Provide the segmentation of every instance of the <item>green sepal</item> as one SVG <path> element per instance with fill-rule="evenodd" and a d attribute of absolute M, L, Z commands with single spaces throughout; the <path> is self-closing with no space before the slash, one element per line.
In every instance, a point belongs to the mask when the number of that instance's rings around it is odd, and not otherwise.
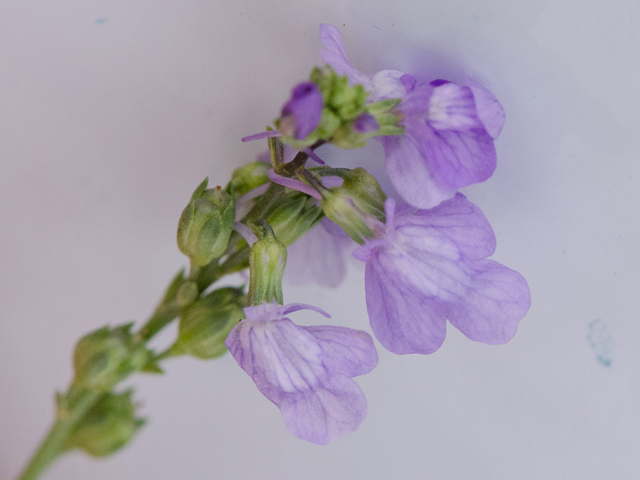
<path fill-rule="evenodd" d="M 237 198 L 260 186 L 269 182 L 269 179 L 267 173 L 270 167 L 267 163 L 255 161 L 247 164 L 234 170 L 229 183 L 226 188 L 227 193 Z"/>
<path fill-rule="evenodd" d="M 264 303 L 262 302 L 283 304 L 282 279 L 286 263 L 287 255 L 286 246 L 276 238 L 272 228 L 267 222 L 263 220 L 263 238 L 255 242 L 251 247 L 249 256 L 250 272 L 250 281 L 247 302 L 248 306 L 255 306 Z"/>
<path fill-rule="evenodd" d="M 340 177 L 344 179 L 341 187 L 332 187 L 321 192 L 322 198 L 320 205 L 326 216 L 336 223 L 355 241 L 360 244 L 364 244 L 366 240 L 375 237 L 374 229 L 379 227 L 385 219 L 384 205 L 386 197 L 375 178 L 362 168 L 357 168 L 346 172 L 340 169 Z"/>
<path fill-rule="evenodd" d="M 180 251 L 189 257 L 193 265 L 201 267 L 206 265 L 216 258 L 222 255 L 226 249 L 232 231 L 235 218 L 235 210 L 233 198 L 230 194 L 218 187 L 214 189 L 207 189 L 208 179 L 205 179 L 195 190 L 188 205 L 184 208 L 179 221 L 177 235 L 177 241 Z"/>
<path fill-rule="evenodd" d="M 323 218 L 323 212 L 317 205 L 317 201 L 297 191 L 293 191 L 281 199 L 278 205 L 269 215 L 267 219 L 272 228 L 277 239 L 281 241 L 285 246 L 290 246 L 299 238 L 316 225 Z"/>
<path fill-rule="evenodd" d="M 180 319 L 178 339 L 169 351 L 169 356 L 187 354 L 202 359 L 208 359 L 217 357 L 225 353 L 227 349 L 224 343 L 230 331 L 243 316 L 242 303 L 244 303 L 244 293 L 241 288 L 225 287 L 214 291 L 193 303 L 183 311 Z"/>

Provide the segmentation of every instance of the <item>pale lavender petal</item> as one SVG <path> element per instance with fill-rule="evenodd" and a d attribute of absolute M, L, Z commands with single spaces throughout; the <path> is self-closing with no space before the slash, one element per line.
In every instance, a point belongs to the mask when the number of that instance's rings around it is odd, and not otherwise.
<path fill-rule="evenodd" d="M 282 176 L 278 174 L 271 168 L 267 173 L 270 180 L 275 183 L 301 192 L 309 195 L 316 199 L 321 200 L 321 196 L 315 189 L 301 181 L 291 178 Z"/>
<path fill-rule="evenodd" d="M 388 270 L 383 264 L 378 257 L 374 257 L 365 267 L 365 289 L 368 313 L 373 333 L 383 346 L 388 350 L 397 354 L 419 353 L 428 354 L 436 351 L 443 343 L 446 333 L 446 317 L 437 303 L 419 293 L 406 288 L 402 283 L 398 284 L 395 277 L 399 273 L 394 269 Z"/>
<path fill-rule="evenodd" d="M 476 128 L 483 128 L 476 114 L 476 108 L 473 95 L 470 88 L 448 82 L 434 88 L 429 99 L 429 107 L 427 113 L 427 118 L 430 126 L 436 130 L 445 130 L 466 131 Z"/>
<path fill-rule="evenodd" d="M 356 430 L 367 415 L 367 403 L 361 388 L 352 380 L 343 376 L 336 376 L 322 384 L 322 388 L 312 391 L 301 392 L 286 396 L 280 406 L 282 417 L 287 427 L 293 435 L 319 445 L 327 445 L 340 436 L 350 433 Z"/>
<path fill-rule="evenodd" d="M 405 126 L 407 134 L 419 144 L 427 168 L 441 190 L 454 192 L 462 187 L 486 180 L 492 175 L 496 167 L 496 154 L 492 138 L 482 129 L 476 129 L 466 132 L 461 132 L 450 130 L 435 131 L 424 123 L 414 119 L 405 119 Z M 405 198 L 412 205 L 422 208 L 428 208 L 435 205 L 426 206 L 414 203 Z"/>
<path fill-rule="evenodd" d="M 516 332 L 518 324 L 528 311 L 531 302 L 529 289 L 525 279 L 519 273 L 491 260 L 482 260 L 471 264 L 475 272 L 468 290 L 461 296 L 459 301 L 447 305 L 446 312 L 449 321 L 465 335 L 472 340 L 490 344 L 500 344 L 505 343 L 512 339 Z"/>
<path fill-rule="evenodd" d="M 331 65 L 336 72 L 340 75 L 346 75 L 352 84 L 364 83 L 368 83 L 369 78 L 353 68 L 347 56 L 343 43 L 341 33 L 335 26 L 328 24 L 320 24 L 320 39 L 326 49 L 320 49 L 320 55 L 325 63 Z"/>
<path fill-rule="evenodd" d="M 493 254 L 496 246 L 496 240 L 495 235 L 488 221 L 480 209 L 474 204 L 466 199 L 464 195 L 457 193 L 454 197 L 441 203 L 437 207 L 427 210 L 417 210 L 413 209 L 412 214 L 399 216 L 400 220 L 395 224 L 398 226 L 410 224 L 415 224 L 424 227 L 430 227 L 437 231 L 439 235 L 443 235 L 456 245 L 468 259 L 483 259 Z M 428 234 L 425 230 L 424 235 Z"/>
<path fill-rule="evenodd" d="M 311 327 L 301 327 L 316 338 L 327 356 L 327 367 L 331 370 L 352 377 L 368 373 L 376 367 L 378 362 L 378 355 L 370 335 L 365 332 L 344 327 L 326 326 L 313 326 Z"/>
<path fill-rule="evenodd" d="M 325 349 L 313 335 L 280 315 L 289 308 L 272 304 L 246 308 L 247 319 L 241 321 L 230 333 L 225 343 L 238 363 L 250 376 L 262 394 L 279 407 L 286 426 L 295 436 L 324 446 L 341 435 L 355 431 L 366 415 L 366 401 L 360 387 L 352 380 L 340 372 L 332 371 L 330 367 L 332 361 L 327 359 Z"/>
<path fill-rule="evenodd" d="M 325 218 L 315 227 L 300 238 L 288 248 L 287 267 L 284 274 L 284 280 L 291 284 L 305 284 L 312 283 L 335 288 L 343 281 L 346 273 L 346 257 L 355 244 L 337 225 Z"/>
<path fill-rule="evenodd" d="M 504 109 L 495 96 L 487 89 L 471 78 L 467 77 L 467 81 L 474 97 L 478 116 L 488 134 L 495 139 L 498 137 L 505 123 L 505 113 Z"/>
<path fill-rule="evenodd" d="M 429 164 L 416 140 L 407 135 L 379 137 L 385 151 L 387 172 L 392 183 L 404 200 L 415 207 L 424 208 L 430 208 L 453 196 L 459 187 L 451 187 L 439 181 L 430 168 Z"/>
<path fill-rule="evenodd" d="M 374 102 L 383 99 L 388 99 L 401 98 L 405 96 L 407 92 L 405 84 L 401 79 L 405 74 L 402 72 L 394 70 L 382 70 L 372 76 L 370 81 L 367 86 L 371 94 L 369 101 Z"/>

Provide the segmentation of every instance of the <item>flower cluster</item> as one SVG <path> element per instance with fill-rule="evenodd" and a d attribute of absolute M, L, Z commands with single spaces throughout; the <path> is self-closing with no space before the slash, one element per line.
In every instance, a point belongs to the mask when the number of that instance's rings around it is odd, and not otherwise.
<path fill-rule="evenodd" d="M 490 178 L 496 167 L 495 141 L 506 121 L 503 108 L 492 93 L 471 78 L 463 85 L 440 79 L 425 81 L 392 69 L 366 75 L 353 68 L 336 27 L 324 24 L 320 26 L 321 56 L 325 64 L 313 69 L 308 79 L 296 85 L 270 128 L 242 140 L 268 139 L 268 151 L 255 161 L 236 169 L 226 187 L 208 188 L 208 178 L 195 189 L 178 222 L 177 247 L 189 258 L 190 270 L 177 273 L 151 317 L 138 331 L 132 331 L 133 323 L 100 329 L 79 340 L 74 356 L 75 378 L 66 392 L 57 394 L 57 415 L 53 428 L 21 476 L 23 480 L 34 480 L 59 454 L 77 448 L 95 456 L 107 456 L 124 446 L 145 422 L 137 416 L 131 390 L 117 390 L 118 385 L 136 372 L 162 373 L 161 362 L 181 354 L 209 360 L 229 352 L 262 393 L 280 409 L 286 427 L 297 437 L 323 446 L 357 429 L 367 415 L 367 404 L 363 391 L 352 378 L 373 371 L 379 359 L 372 337 L 364 331 L 335 326 L 297 326 L 286 316 L 304 308 L 329 316 L 316 306 L 284 303 L 283 278 L 299 283 L 311 281 L 335 288 L 345 276 L 345 261 L 350 255 L 365 264 L 365 295 L 371 330 L 382 346 L 395 354 L 431 354 L 443 345 L 448 321 L 471 340 L 495 345 L 510 341 L 530 306 L 530 291 L 522 275 L 488 258 L 496 248 L 495 234 L 482 211 L 457 190 Z M 383 144 L 388 175 L 402 199 L 390 199 L 364 165 L 353 169 L 330 167 L 314 151 L 323 144 L 349 149 L 362 147 L 374 137 Z M 147 342 L 177 318 L 179 322 L 175 343 L 159 354 Z M 230 288 L 225 276 L 241 272 L 248 284 Z M 306 166 L 309 159 L 322 166 Z"/>
<path fill-rule="evenodd" d="M 355 69 L 347 57 L 338 28 L 325 24 L 320 26 L 321 56 L 326 65 L 313 71 L 309 80 L 296 85 L 275 123 L 276 129 L 244 139 L 269 138 L 271 167 L 267 174 L 273 193 L 279 188 L 283 195 L 303 195 L 311 209 L 318 209 L 322 214 L 295 236 L 301 239 L 289 249 L 288 277 L 297 282 L 311 281 L 336 287 L 344 277 L 346 252 L 365 263 L 365 292 L 371 330 L 383 347 L 396 354 L 434 353 L 445 340 L 447 320 L 471 340 L 492 344 L 506 343 L 515 335 L 519 322 L 531 306 L 528 285 L 519 273 L 487 258 L 495 252 L 496 240 L 492 228 L 480 209 L 458 192 L 459 188 L 488 179 L 497 167 L 494 143 L 505 122 L 504 110 L 493 94 L 469 77 L 465 86 L 441 79 L 425 82 L 397 70 L 384 70 L 368 76 Z M 304 305 L 283 306 L 264 296 L 243 310 L 246 317 L 231 331 L 225 345 L 267 398 L 280 407 L 285 424 L 295 436 L 323 445 L 340 435 L 354 430 L 363 419 L 367 408 L 361 389 L 349 378 L 369 372 L 378 363 L 375 348 L 367 333 L 338 327 L 297 327 L 283 315 L 302 308 L 319 309 Z M 327 167 L 312 150 L 326 142 L 342 148 L 358 148 L 370 138 L 379 138 L 384 148 L 388 175 L 403 200 L 388 199 L 373 176 L 361 168 L 352 170 Z M 306 168 L 305 160 L 314 159 L 323 167 Z M 239 231 L 249 229 L 243 223 Z"/>

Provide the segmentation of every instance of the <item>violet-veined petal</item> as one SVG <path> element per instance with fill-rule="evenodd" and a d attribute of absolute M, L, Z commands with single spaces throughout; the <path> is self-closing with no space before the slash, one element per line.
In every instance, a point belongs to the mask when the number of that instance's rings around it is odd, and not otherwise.
<path fill-rule="evenodd" d="M 365 269 L 365 284 L 367 307 L 371 327 L 375 336 L 386 349 L 397 354 L 421 353 L 426 354 L 434 352 L 442 345 L 446 335 L 446 317 L 437 303 L 419 293 L 406 288 L 403 284 L 396 284 L 396 277 L 400 272 L 389 270 L 381 265 L 378 257 L 373 257 L 371 261 L 367 262 Z"/>
<path fill-rule="evenodd" d="M 483 127 L 476 114 L 476 108 L 471 88 L 458 85 L 454 83 L 449 82 L 434 88 L 430 96 L 427 117 L 430 126 L 436 130 L 454 130 L 460 132 Z"/>
<path fill-rule="evenodd" d="M 343 374 L 352 377 L 368 373 L 376 367 L 378 362 L 378 355 L 370 335 L 365 332 L 343 327 L 329 326 L 313 326 L 311 327 L 301 327 L 316 338 L 326 354 L 329 369 Z"/>
<path fill-rule="evenodd" d="M 498 137 L 505 123 L 505 113 L 504 109 L 493 93 L 471 78 L 467 77 L 467 81 L 475 99 L 477 114 L 485 129 L 490 136 L 495 139 Z"/>
<path fill-rule="evenodd" d="M 516 332 L 519 323 L 529 309 L 531 300 L 528 286 L 525 279 L 519 273 L 491 260 L 481 260 L 471 264 L 475 272 L 468 290 L 461 296 L 460 301 L 449 304 L 445 309 L 448 318 L 451 323 L 470 339 L 490 344 L 500 344 L 505 343 L 512 339 Z"/>
<path fill-rule="evenodd" d="M 469 259 L 483 259 L 493 254 L 496 246 L 495 235 L 488 221 L 480 209 L 474 204 L 466 199 L 464 195 L 457 193 L 454 197 L 429 210 L 415 210 L 410 214 L 400 216 L 400 225 L 415 224 L 424 227 L 430 227 L 440 235 L 444 235 L 459 248 L 462 253 Z"/>
<path fill-rule="evenodd" d="M 385 151 L 387 172 L 392 183 L 404 200 L 415 207 L 430 208 L 451 197 L 456 193 L 458 187 L 451 187 L 441 184 L 435 176 L 421 150 L 420 146 L 414 139 L 407 135 L 379 137 Z"/>
<path fill-rule="evenodd" d="M 337 225 L 325 217 L 319 224 L 300 238 L 288 248 L 287 267 L 284 274 L 284 280 L 292 284 L 303 284 L 314 283 L 325 286 L 335 288 L 343 281 L 346 273 L 346 258 L 349 252 L 356 245 Z M 323 177 L 323 183 L 327 186 L 327 177 Z"/>
<path fill-rule="evenodd" d="M 346 75 L 352 84 L 368 84 L 369 78 L 352 67 L 345 51 L 340 31 L 335 26 L 328 24 L 320 24 L 320 39 L 326 49 L 320 49 L 320 55 L 325 63 L 331 65 L 336 72 L 340 75 Z"/>

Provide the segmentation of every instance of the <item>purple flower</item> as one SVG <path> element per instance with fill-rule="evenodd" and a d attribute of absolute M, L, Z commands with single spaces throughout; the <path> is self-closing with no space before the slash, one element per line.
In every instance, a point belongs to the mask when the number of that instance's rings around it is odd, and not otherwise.
<path fill-rule="evenodd" d="M 291 98 L 283 107 L 281 113 L 280 131 L 283 135 L 293 137 L 300 140 L 303 139 L 317 127 L 321 118 L 324 100 L 318 86 L 312 82 L 303 82 L 294 87 Z"/>
<path fill-rule="evenodd" d="M 493 140 L 498 137 L 505 120 L 504 110 L 493 94 L 472 79 L 467 79 L 468 87 L 443 80 L 437 80 L 428 84 L 416 81 L 413 77 L 394 70 L 383 70 L 370 77 L 359 72 L 352 67 L 347 57 L 339 30 L 334 26 L 323 24 L 320 28 L 320 38 L 325 47 L 320 53 L 324 61 L 332 66 L 339 74 L 346 75 L 352 83 L 361 83 L 371 93 L 370 102 L 386 98 L 402 98 L 397 110 L 405 116 L 401 124 L 407 132 L 403 135 L 379 137 L 383 145 L 387 161 L 387 172 L 395 188 L 407 203 L 420 208 L 430 208 L 453 196 L 459 188 L 485 180 L 491 176 L 496 166 L 496 155 Z"/>
<path fill-rule="evenodd" d="M 504 123 L 504 110 L 493 94 L 473 80 L 468 79 L 469 86 L 463 86 L 450 82 L 439 80 L 426 84 L 416 82 L 407 74 L 403 79 L 407 89 L 407 93 L 397 108 L 405 117 L 401 123 L 405 130 L 405 135 L 379 137 L 385 150 L 387 172 L 395 188 L 409 204 L 421 208 L 430 208 L 453 196 L 459 188 L 488 179 L 494 172 L 496 165 L 496 153 L 493 141 L 499 134 Z"/>
<path fill-rule="evenodd" d="M 317 444 L 325 445 L 342 435 L 355 431 L 366 416 L 367 404 L 363 392 L 351 377 L 368 373 L 377 365 L 378 356 L 370 336 L 364 332 L 341 327 L 325 326 L 299 327 L 283 316 L 301 309 L 312 309 L 328 317 L 325 312 L 315 307 L 302 304 L 281 305 L 266 303 L 262 305 L 244 308 L 246 317 L 230 333 L 225 343 L 231 353 L 238 363 L 250 376 L 262 394 L 279 407 L 285 424 L 293 435 Z"/>
<path fill-rule="evenodd" d="M 384 347 L 395 353 L 432 353 L 440 347 L 445 337 L 447 319 L 470 339 L 490 344 L 505 344 L 515 335 L 519 321 L 523 318 L 530 306 L 530 293 L 525 279 L 518 273 L 494 261 L 485 259 L 494 253 L 496 242 L 491 226 L 478 208 L 459 193 L 431 210 L 417 210 L 406 205 L 396 207 L 393 199 L 388 199 L 385 205 L 387 215 L 386 226 L 375 239 L 357 249 L 353 256 L 366 262 L 365 279 L 367 308 L 373 332 Z"/>

